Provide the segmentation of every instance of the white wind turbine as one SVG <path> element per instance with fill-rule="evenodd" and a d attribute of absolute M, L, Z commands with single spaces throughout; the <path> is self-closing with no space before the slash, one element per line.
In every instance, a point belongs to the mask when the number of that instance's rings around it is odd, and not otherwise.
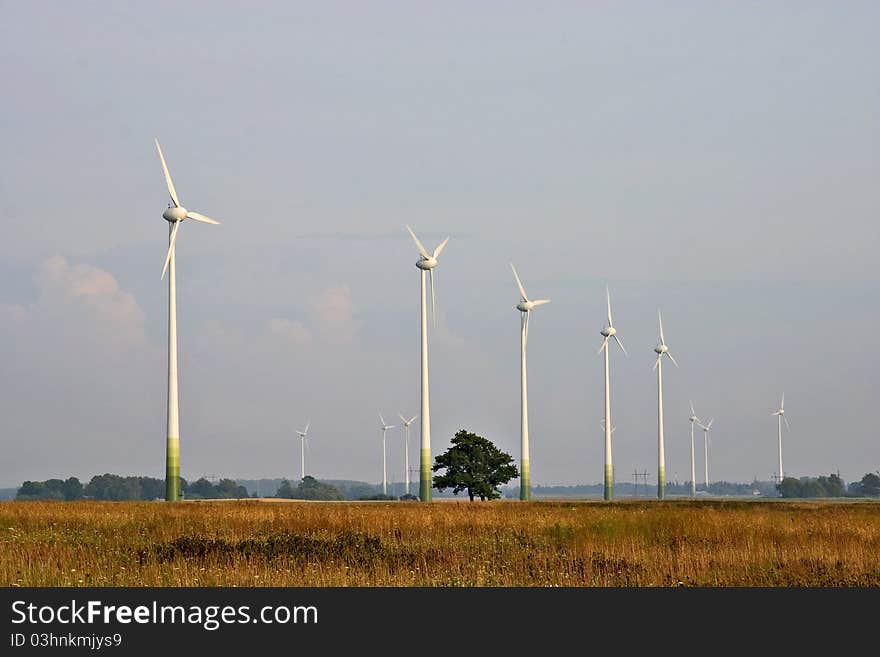
<path fill-rule="evenodd" d="M 382 435 L 383 457 L 383 495 L 387 495 L 387 472 L 386 449 L 386 435 L 388 430 L 395 428 L 394 425 L 388 425 L 380 413 L 379 414 L 381 423 Z"/>
<path fill-rule="evenodd" d="M 657 372 L 658 390 L 658 496 L 661 500 L 665 498 L 665 457 L 664 434 L 663 403 L 662 374 L 662 358 L 665 354 L 677 368 L 677 363 L 670 353 L 665 341 L 662 323 L 662 317 L 658 309 L 659 331 L 659 340 L 657 345 L 654 349 L 657 356 L 654 366 Z"/>
<path fill-rule="evenodd" d="M 521 297 L 520 301 L 516 307 L 521 313 L 521 447 L 520 500 L 530 500 L 530 464 L 529 441 L 526 354 L 530 312 L 537 307 L 549 303 L 550 299 L 529 300 L 515 268 L 511 262 L 511 266 Z"/>
<path fill-rule="evenodd" d="M 704 431 L 704 441 L 705 469 L 704 473 L 705 477 L 705 485 L 708 493 L 709 483 L 709 473 L 708 464 L 709 446 L 710 442 L 709 438 L 709 434 L 714 418 L 711 418 L 708 423 L 704 425 L 698 422 L 698 426 Z"/>
<path fill-rule="evenodd" d="M 421 438 L 420 455 L 420 492 L 419 496 L 421 501 L 431 501 L 432 490 L 430 444 L 430 414 L 428 364 L 427 314 L 426 283 L 426 274 L 430 274 L 432 305 L 432 318 L 436 323 L 435 304 L 434 269 L 438 263 L 438 258 L 448 242 L 449 237 L 443 240 L 430 255 L 407 224 L 406 228 L 412 237 L 420 253 L 420 257 L 415 266 L 420 270 L 421 284 L 421 407 L 420 419 Z"/>
<path fill-rule="evenodd" d="M 691 425 L 691 497 L 696 497 L 695 469 L 695 455 L 694 432 L 695 424 L 699 424 L 700 420 L 695 414 L 695 412 L 692 401 L 690 403 L 691 411 L 691 415 L 689 418 Z"/>
<path fill-rule="evenodd" d="M 609 342 L 613 338 L 626 356 L 627 353 L 619 338 L 613 325 L 609 290 L 606 286 L 607 315 L 608 325 L 599 332 L 604 338 L 597 354 L 604 352 L 605 411 L 604 426 L 605 439 L 604 443 L 605 451 L 604 478 L 604 500 L 613 500 L 613 472 L 611 438 L 612 430 L 610 396 Z"/>
<path fill-rule="evenodd" d="M 297 430 L 296 432 L 301 439 L 301 479 L 304 479 L 305 475 L 305 469 L 304 465 L 305 457 L 305 444 L 307 437 L 310 424 L 310 419 L 302 431 Z"/>
<path fill-rule="evenodd" d="M 787 429 L 790 431 L 790 424 L 785 416 L 784 405 L 784 391 L 781 400 L 780 407 L 771 414 L 778 417 L 778 458 L 779 462 L 778 477 L 778 481 L 781 483 L 784 477 L 782 453 L 782 422 L 784 421 Z"/>
<path fill-rule="evenodd" d="M 168 354 L 167 438 L 166 445 L 166 501 L 176 501 L 180 498 L 179 456 L 179 415 L 177 353 L 176 288 L 175 245 L 180 225 L 186 218 L 210 224 L 220 223 L 200 213 L 189 211 L 181 205 L 159 143 L 155 140 L 169 194 L 172 202 L 161 216 L 169 223 L 169 246 L 163 268 L 161 278 L 165 277 L 166 270 L 169 274 Z"/>
<path fill-rule="evenodd" d="M 410 463 L 409 456 L 409 429 L 410 425 L 418 416 L 414 416 L 408 420 L 400 413 L 398 415 L 403 423 L 405 434 L 405 492 L 408 496 L 410 493 L 410 472 L 409 467 Z"/>

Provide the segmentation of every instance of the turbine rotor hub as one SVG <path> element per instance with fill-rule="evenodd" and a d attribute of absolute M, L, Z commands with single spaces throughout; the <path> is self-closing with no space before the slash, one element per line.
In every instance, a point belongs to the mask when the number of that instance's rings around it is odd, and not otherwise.
<path fill-rule="evenodd" d="M 533 302 L 527 301 L 521 301 L 516 307 L 519 311 L 524 312 L 529 312 L 534 306 Z"/>
<path fill-rule="evenodd" d="M 668 348 L 665 344 L 661 343 L 654 348 L 655 353 L 662 354 L 668 352 Z"/>
<path fill-rule="evenodd" d="M 433 257 L 423 258 L 416 262 L 415 266 L 420 269 L 427 271 L 431 270 L 438 264 L 437 259 Z"/>
<path fill-rule="evenodd" d="M 177 221 L 181 221 L 186 218 L 187 212 L 185 208 L 181 207 L 169 207 L 162 215 L 165 220 L 172 223 Z"/>
<path fill-rule="evenodd" d="M 613 337 L 616 333 L 616 329 L 612 326 L 607 326 L 599 332 L 604 337 L 608 338 Z"/>

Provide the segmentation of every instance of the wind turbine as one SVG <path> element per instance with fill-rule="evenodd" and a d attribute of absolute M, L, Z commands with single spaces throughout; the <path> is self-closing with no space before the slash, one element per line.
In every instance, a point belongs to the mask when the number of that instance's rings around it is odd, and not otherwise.
<path fill-rule="evenodd" d="M 304 459 L 305 459 L 304 453 L 305 451 L 305 441 L 306 441 L 310 424 L 310 419 L 305 427 L 302 431 L 295 431 L 300 436 L 301 440 L 301 479 L 304 479 L 305 475 Z"/>
<path fill-rule="evenodd" d="M 445 238 L 430 255 L 407 224 L 406 228 L 412 237 L 420 253 L 420 257 L 415 266 L 420 270 L 421 287 L 421 414 L 420 430 L 421 436 L 420 463 L 420 501 L 431 501 L 432 489 L 430 443 L 430 424 L 428 358 L 427 320 L 426 274 L 430 274 L 432 307 L 432 318 L 436 323 L 435 304 L 435 290 L 433 269 L 438 265 L 438 258 L 448 242 L 450 237 Z"/>
<path fill-rule="evenodd" d="M 169 223 L 169 246 L 163 268 L 161 278 L 165 278 L 166 270 L 169 275 L 168 351 L 167 439 L 166 444 L 166 501 L 177 501 L 180 497 L 179 437 L 179 411 L 177 359 L 176 282 L 175 257 L 175 245 L 180 225 L 186 218 L 210 224 L 220 223 L 200 213 L 189 211 L 181 205 L 157 138 L 155 142 L 160 159 L 168 191 L 172 202 L 161 216 Z"/>
<path fill-rule="evenodd" d="M 627 353 L 619 338 L 613 325 L 609 290 L 606 286 L 607 315 L 608 325 L 599 332 L 604 338 L 597 354 L 604 352 L 605 409 L 604 427 L 605 431 L 604 500 L 609 501 L 613 499 L 613 474 L 611 440 L 612 431 L 610 397 L 609 343 L 610 339 L 614 339 L 626 356 Z"/>
<path fill-rule="evenodd" d="M 699 423 L 697 423 L 704 432 L 704 443 L 705 465 L 705 484 L 708 493 L 709 481 L 708 459 L 709 449 L 709 432 L 714 421 L 712 417 L 706 425 Z"/>
<path fill-rule="evenodd" d="M 388 430 L 394 428 L 394 425 L 387 425 L 380 412 L 379 415 L 381 423 L 383 451 L 383 495 L 387 495 L 387 473 L 386 450 L 386 435 Z"/>
<path fill-rule="evenodd" d="M 665 457 L 664 434 L 663 405 L 662 372 L 662 358 L 665 354 L 677 368 L 677 363 L 670 353 L 665 341 L 662 323 L 662 317 L 658 309 L 659 329 L 659 340 L 657 345 L 653 350 L 658 354 L 653 368 L 657 370 L 658 392 L 658 484 L 657 495 L 660 500 L 665 499 Z"/>
<path fill-rule="evenodd" d="M 520 301 L 516 307 L 521 313 L 521 447 L 520 500 L 529 500 L 531 491 L 530 482 L 530 466 L 528 420 L 527 376 L 526 359 L 526 353 L 530 312 L 537 307 L 549 303 L 550 299 L 529 300 L 515 268 L 511 262 L 511 266 L 521 297 Z"/>
<path fill-rule="evenodd" d="M 782 422 L 784 421 L 787 429 L 790 431 L 790 424 L 785 416 L 784 405 L 784 394 L 783 392 L 779 409 L 778 409 L 771 414 L 777 416 L 778 420 L 778 449 L 779 467 L 778 471 L 779 481 L 781 483 L 784 477 L 782 454 Z"/>
<path fill-rule="evenodd" d="M 696 497 L 695 468 L 695 455 L 694 432 L 695 424 L 699 424 L 700 420 L 695 414 L 693 403 L 690 401 L 691 415 L 689 418 L 691 425 L 691 497 Z"/>
<path fill-rule="evenodd" d="M 418 416 L 414 416 L 408 420 L 399 412 L 399 416 L 403 424 L 405 431 L 405 492 L 408 496 L 410 493 L 409 446 L 409 426 Z"/>

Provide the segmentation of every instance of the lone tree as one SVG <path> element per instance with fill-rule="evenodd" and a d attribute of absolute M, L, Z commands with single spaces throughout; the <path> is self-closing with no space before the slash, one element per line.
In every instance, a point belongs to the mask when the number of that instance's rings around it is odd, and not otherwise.
<path fill-rule="evenodd" d="M 441 491 L 451 487 L 456 495 L 463 490 L 467 490 L 471 502 L 477 496 L 482 500 L 500 498 L 500 492 L 497 487 L 520 475 L 512 457 L 498 449 L 490 440 L 465 430 L 459 430 L 452 439 L 452 446 L 444 453 L 436 457 L 432 468 L 434 472 L 445 469 L 445 474 L 433 476 L 433 486 Z"/>

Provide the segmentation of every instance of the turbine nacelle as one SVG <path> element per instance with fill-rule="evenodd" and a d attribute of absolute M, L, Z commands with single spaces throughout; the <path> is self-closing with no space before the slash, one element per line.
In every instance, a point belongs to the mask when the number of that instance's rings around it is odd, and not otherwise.
<path fill-rule="evenodd" d="M 162 215 L 165 220 L 172 223 L 184 220 L 187 216 L 187 210 L 180 206 L 178 207 L 170 206 Z"/>
<path fill-rule="evenodd" d="M 422 270 L 429 271 L 438 265 L 438 261 L 436 257 L 431 256 L 426 258 L 420 258 L 415 264 L 416 267 Z"/>
<path fill-rule="evenodd" d="M 608 338 L 614 337 L 617 331 L 614 327 L 609 325 L 601 330 L 600 333 L 603 337 Z"/>
<path fill-rule="evenodd" d="M 668 353 L 668 348 L 665 344 L 661 343 L 659 343 L 654 349 L 655 352 L 659 355 L 661 355 L 665 353 Z"/>

